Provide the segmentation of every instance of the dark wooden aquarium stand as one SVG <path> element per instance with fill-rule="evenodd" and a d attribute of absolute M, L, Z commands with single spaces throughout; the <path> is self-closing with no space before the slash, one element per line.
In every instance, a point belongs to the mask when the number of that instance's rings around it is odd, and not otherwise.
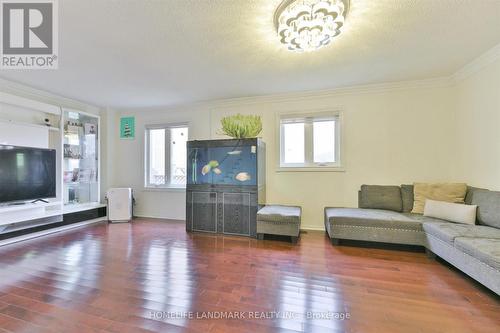
<path fill-rule="evenodd" d="M 256 217 L 260 204 L 265 203 L 265 144 L 259 139 L 230 139 L 220 140 L 188 141 L 187 146 L 186 231 L 191 232 L 203 232 L 256 237 Z"/>

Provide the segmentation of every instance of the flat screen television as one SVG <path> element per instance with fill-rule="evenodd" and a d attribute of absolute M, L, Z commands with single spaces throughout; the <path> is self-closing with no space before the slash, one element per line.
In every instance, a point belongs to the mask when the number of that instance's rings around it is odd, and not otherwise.
<path fill-rule="evenodd" d="M 0 203 L 15 202 L 52 198 L 56 197 L 56 151 L 51 149 L 45 149 L 13 146 L 7 145 L 0 145 Z"/>

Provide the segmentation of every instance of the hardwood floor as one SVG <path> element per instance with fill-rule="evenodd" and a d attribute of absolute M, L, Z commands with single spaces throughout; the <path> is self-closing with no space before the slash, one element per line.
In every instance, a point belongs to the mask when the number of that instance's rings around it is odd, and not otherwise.
<path fill-rule="evenodd" d="M 459 272 L 438 261 L 429 259 L 422 253 L 343 246 L 333 247 L 322 232 L 306 232 L 295 246 L 285 242 L 199 234 L 187 234 L 182 223 L 161 220 L 139 219 L 130 224 L 98 224 L 60 234 L 56 234 L 0 248 L 0 332 L 260 332 L 451 332 L 500 332 L 500 298 Z M 245 317 L 216 319 L 208 316 Z"/>

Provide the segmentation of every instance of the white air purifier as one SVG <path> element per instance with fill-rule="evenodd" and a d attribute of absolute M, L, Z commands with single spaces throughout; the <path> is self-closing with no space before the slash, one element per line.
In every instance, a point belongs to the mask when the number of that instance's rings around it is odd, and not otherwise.
<path fill-rule="evenodd" d="M 131 222 L 133 215 L 133 196 L 131 188 L 113 188 L 108 190 L 107 195 L 107 201 L 108 205 L 107 208 L 108 220 L 111 222 Z"/>

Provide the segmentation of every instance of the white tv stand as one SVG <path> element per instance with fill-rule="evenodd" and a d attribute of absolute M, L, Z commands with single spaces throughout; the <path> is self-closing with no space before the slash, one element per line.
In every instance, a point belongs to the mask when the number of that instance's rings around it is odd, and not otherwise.
<path fill-rule="evenodd" d="M 25 222 L 27 223 L 32 222 L 34 227 L 35 226 L 51 223 L 62 222 L 63 216 L 62 201 L 50 201 L 47 203 L 42 202 L 8 205 L 9 204 L 0 205 L 0 232 L 8 228 L 11 224 L 15 224 Z"/>

